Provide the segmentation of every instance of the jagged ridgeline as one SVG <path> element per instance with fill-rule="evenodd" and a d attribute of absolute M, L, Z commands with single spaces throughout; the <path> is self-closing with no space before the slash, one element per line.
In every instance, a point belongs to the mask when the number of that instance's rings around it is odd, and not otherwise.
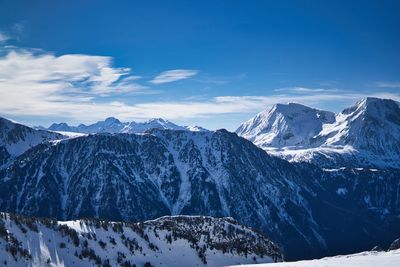
<path fill-rule="evenodd" d="M 116 222 L 88 219 L 62 222 L 50 219 L 42 218 L 27 217 L 4 213 L 0 213 L 0 266 L 43 266 L 50 264 L 57 266 L 161 266 L 222 266 L 235 264 L 282 261 L 282 255 L 280 249 L 266 237 L 240 224 L 232 218 L 216 218 L 200 216 L 185 216 L 163 217 L 156 220 L 138 223 Z"/>

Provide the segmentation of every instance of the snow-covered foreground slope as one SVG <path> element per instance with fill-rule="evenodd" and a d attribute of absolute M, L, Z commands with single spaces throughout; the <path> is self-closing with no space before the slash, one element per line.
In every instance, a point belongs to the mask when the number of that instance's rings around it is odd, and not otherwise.
<path fill-rule="evenodd" d="M 158 219 L 141 223 L 111 222 L 88 219 L 62 222 L 49 219 L 25 217 L 0 212 L 0 266 L 125 266 L 222 266 L 226 265 L 265 262 L 273 262 L 282 260 L 281 252 L 275 244 L 265 237 L 240 224 L 230 218 L 195 217 L 187 216 L 163 217 Z"/>
<path fill-rule="evenodd" d="M 356 266 L 363 267 L 396 267 L 400 266 L 400 249 L 384 252 L 386 251 L 371 251 L 348 255 L 343 255 L 332 257 L 328 257 L 320 259 L 303 261 L 278 263 L 264 264 L 239 265 L 242 267 L 352 267 Z"/>
<path fill-rule="evenodd" d="M 279 104 L 274 106 L 269 110 L 262 112 L 243 124 L 236 130 L 237 134 L 251 141 L 271 154 L 295 162 L 310 162 L 323 167 L 355 167 L 400 168 L 400 107 L 398 102 L 389 99 L 365 98 L 353 106 L 344 110 L 340 113 L 335 115 L 331 113 L 310 108 L 297 104 Z"/>
<path fill-rule="evenodd" d="M 201 131 L 207 131 L 203 128 L 198 126 L 180 126 L 173 123 L 167 120 L 161 118 L 151 119 L 147 121 L 141 122 L 122 122 L 115 118 L 111 117 L 101 121 L 97 122 L 93 124 L 87 125 L 81 124 L 77 126 L 70 126 L 65 123 L 55 123 L 50 126 L 47 130 L 61 132 L 92 133 L 143 133 L 148 130 L 153 129 L 163 129 L 178 130 Z"/>

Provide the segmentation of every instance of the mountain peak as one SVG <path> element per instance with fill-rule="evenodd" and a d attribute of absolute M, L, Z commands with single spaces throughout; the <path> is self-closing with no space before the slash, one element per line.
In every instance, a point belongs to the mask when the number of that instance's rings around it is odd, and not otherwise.
<path fill-rule="evenodd" d="M 236 131 L 237 134 L 248 139 L 258 145 L 278 147 L 289 146 L 294 146 L 298 145 L 303 146 L 309 144 L 312 138 L 322 130 L 322 125 L 325 123 L 330 123 L 334 122 L 334 114 L 330 112 L 319 110 L 296 103 L 289 103 L 285 104 L 275 104 L 270 109 L 261 112 L 251 119 L 241 125 Z"/>
<path fill-rule="evenodd" d="M 294 102 L 289 102 L 285 103 L 278 103 L 272 106 L 279 108 L 307 108 L 311 109 L 310 107 Z"/>
<path fill-rule="evenodd" d="M 276 104 L 270 109 L 265 111 L 268 112 L 273 112 L 275 111 L 280 113 L 285 116 L 288 115 L 299 113 L 306 113 L 308 112 L 319 111 L 315 109 L 301 104 L 292 102 L 289 102 L 285 104 L 281 103 Z"/>
<path fill-rule="evenodd" d="M 393 100 L 389 99 L 384 99 L 372 97 L 366 97 L 358 102 L 353 106 L 342 111 L 342 114 L 349 116 L 353 121 L 358 118 L 367 121 L 378 121 L 382 122 L 385 121 L 400 125 L 400 108 L 399 103 Z"/>
<path fill-rule="evenodd" d="M 152 118 L 147 121 L 149 122 L 154 122 L 167 123 L 171 123 L 167 120 L 162 118 Z"/>
<path fill-rule="evenodd" d="M 121 123 L 117 118 L 113 117 L 109 117 L 107 118 L 106 118 L 104 122 L 109 123 Z"/>
<path fill-rule="evenodd" d="M 349 114 L 357 110 L 362 111 L 367 111 L 379 109 L 391 108 L 395 108 L 399 106 L 399 104 L 395 101 L 390 99 L 386 99 L 373 97 L 365 97 L 352 106 L 343 110 L 341 114 Z"/>
<path fill-rule="evenodd" d="M 64 127 L 68 127 L 70 126 L 66 123 L 62 122 L 60 123 L 55 123 L 51 124 L 51 127 L 50 125 L 49 129 L 55 127 L 62 127 L 60 126 Z"/>

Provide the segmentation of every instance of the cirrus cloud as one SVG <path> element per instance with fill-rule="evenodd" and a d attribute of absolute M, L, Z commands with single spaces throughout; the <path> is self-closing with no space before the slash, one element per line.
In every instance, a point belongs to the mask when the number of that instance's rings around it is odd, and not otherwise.
<path fill-rule="evenodd" d="M 131 70 L 128 68 L 118 68 L 112 67 L 112 58 L 103 56 L 97 56 L 78 54 L 70 54 L 58 56 L 38 50 L 25 50 L 12 47 L 14 48 L 4 50 L 0 50 L 0 91 L 3 99 L 19 99 L 23 101 L 26 99 L 48 101 L 67 101 L 73 96 L 78 101 L 86 101 L 98 96 L 105 96 L 113 94 L 136 92 L 143 91 L 146 87 L 133 82 L 140 77 L 130 75 Z"/>
<path fill-rule="evenodd" d="M 384 82 L 380 81 L 375 83 L 376 85 L 377 86 L 381 88 L 396 88 L 396 89 L 400 88 L 400 82 Z"/>
<path fill-rule="evenodd" d="M 0 32 L 0 43 L 8 41 L 10 38 L 11 40 L 10 36 L 3 32 Z"/>
<path fill-rule="evenodd" d="M 195 70 L 183 69 L 174 69 L 176 70 L 171 70 L 165 71 L 156 76 L 153 80 L 150 81 L 151 83 L 156 84 L 160 84 L 174 82 L 180 80 L 188 79 L 189 78 L 198 74 L 199 71 Z"/>
<path fill-rule="evenodd" d="M 305 92 L 306 94 L 313 93 L 319 93 L 336 92 L 340 90 L 336 89 L 318 88 L 299 87 L 283 87 L 285 88 L 280 88 L 273 90 L 276 92 L 285 92 L 300 93 L 304 94 Z"/>

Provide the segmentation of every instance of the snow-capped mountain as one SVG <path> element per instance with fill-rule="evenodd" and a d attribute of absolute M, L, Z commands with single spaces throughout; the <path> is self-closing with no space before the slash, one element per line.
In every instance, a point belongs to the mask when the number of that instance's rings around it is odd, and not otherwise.
<path fill-rule="evenodd" d="M 30 148 L 36 145 L 46 141 L 64 138 L 64 136 L 60 134 L 47 131 L 40 130 L 36 130 L 21 124 L 16 123 L 6 119 L 0 117 L 0 166 L 4 165 L 10 160 L 20 155 Z"/>
<path fill-rule="evenodd" d="M 148 130 L 153 129 L 164 129 L 179 130 L 202 131 L 207 131 L 203 128 L 198 126 L 180 126 L 173 123 L 167 120 L 161 118 L 151 119 L 147 121 L 143 122 L 122 122 L 115 118 L 110 117 L 105 120 L 89 125 L 80 124 L 79 126 L 70 126 L 65 123 L 55 123 L 46 129 L 53 131 L 85 133 L 142 133 Z"/>
<path fill-rule="evenodd" d="M 377 167 L 382 168 L 389 167 L 400 168 L 400 107 L 398 102 L 389 99 L 365 98 L 353 106 L 344 110 L 335 116 L 331 113 L 308 108 L 298 104 L 276 105 L 268 111 L 262 112 L 252 119 L 241 125 L 236 132 L 272 154 L 296 162 L 304 161 L 314 163 L 326 167 L 352 166 L 357 167 Z"/>
<path fill-rule="evenodd" d="M 5 266 L 94 266 L 222 266 L 234 264 L 270 262 L 282 261 L 282 255 L 278 247 L 266 237 L 240 224 L 231 218 L 216 218 L 200 216 L 186 216 L 164 217 L 151 221 L 137 223 L 119 222 L 112 222 L 87 219 L 72 221 L 59 221 L 27 217 L 4 213 L 0 213 L 0 265 Z"/>
<path fill-rule="evenodd" d="M 330 125 L 326 125 L 316 139 L 323 139 L 326 146 L 343 146 L 350 145 L 356 149 L 368 151 L 378 155 L 394 156 L 393 151 L 399 156 L 400 146 L 400 104 L 392 100 L 373 98 L 365 98 L 354 106 L 346 109 L 336 116 L 336 122 Z"/>
<path fill-rule="evenodd" d="M 140 221 L 152 219 L 166 215 L 186 214 L 233 217 L 242 223 L 259 229 L 279 243 L 289 259 L 304 258 L 359 251 L 377 244 L 387 244 L 400 234 L 400 218 L 399 187 L 400 171 L 391 171 L 360 169 L 323 170 L 311 164 L 291 164 L 284 160 L 270 156 L 250 142 L 224 130 L 198 132 L 154 129 L 143 134 L 96 134 L 40 144 L 24 153 L 7 168 L 0 171 L 0 210 L 28 215 L 50 217 L 66 220 L 88 217 L 94 217 L 113 220 Z M 351 236 L 345 246 L 340 243 Z"/>
<path fill-rule="evenodd" d="M 258 113 L 255 117 L 240 125 L 236 132 L 239 135 L 251 141 L 261 147 L 289 147 L 293 146 L 300 147 L 309 147 L 312 143 L 313 137 L 320 133 L 324 124 L 329 123 L 333 123 L 335 119 L 334 113 L 319 110 L 295 103 L 287 104 L 275 104 L 271 109 Z"/>

